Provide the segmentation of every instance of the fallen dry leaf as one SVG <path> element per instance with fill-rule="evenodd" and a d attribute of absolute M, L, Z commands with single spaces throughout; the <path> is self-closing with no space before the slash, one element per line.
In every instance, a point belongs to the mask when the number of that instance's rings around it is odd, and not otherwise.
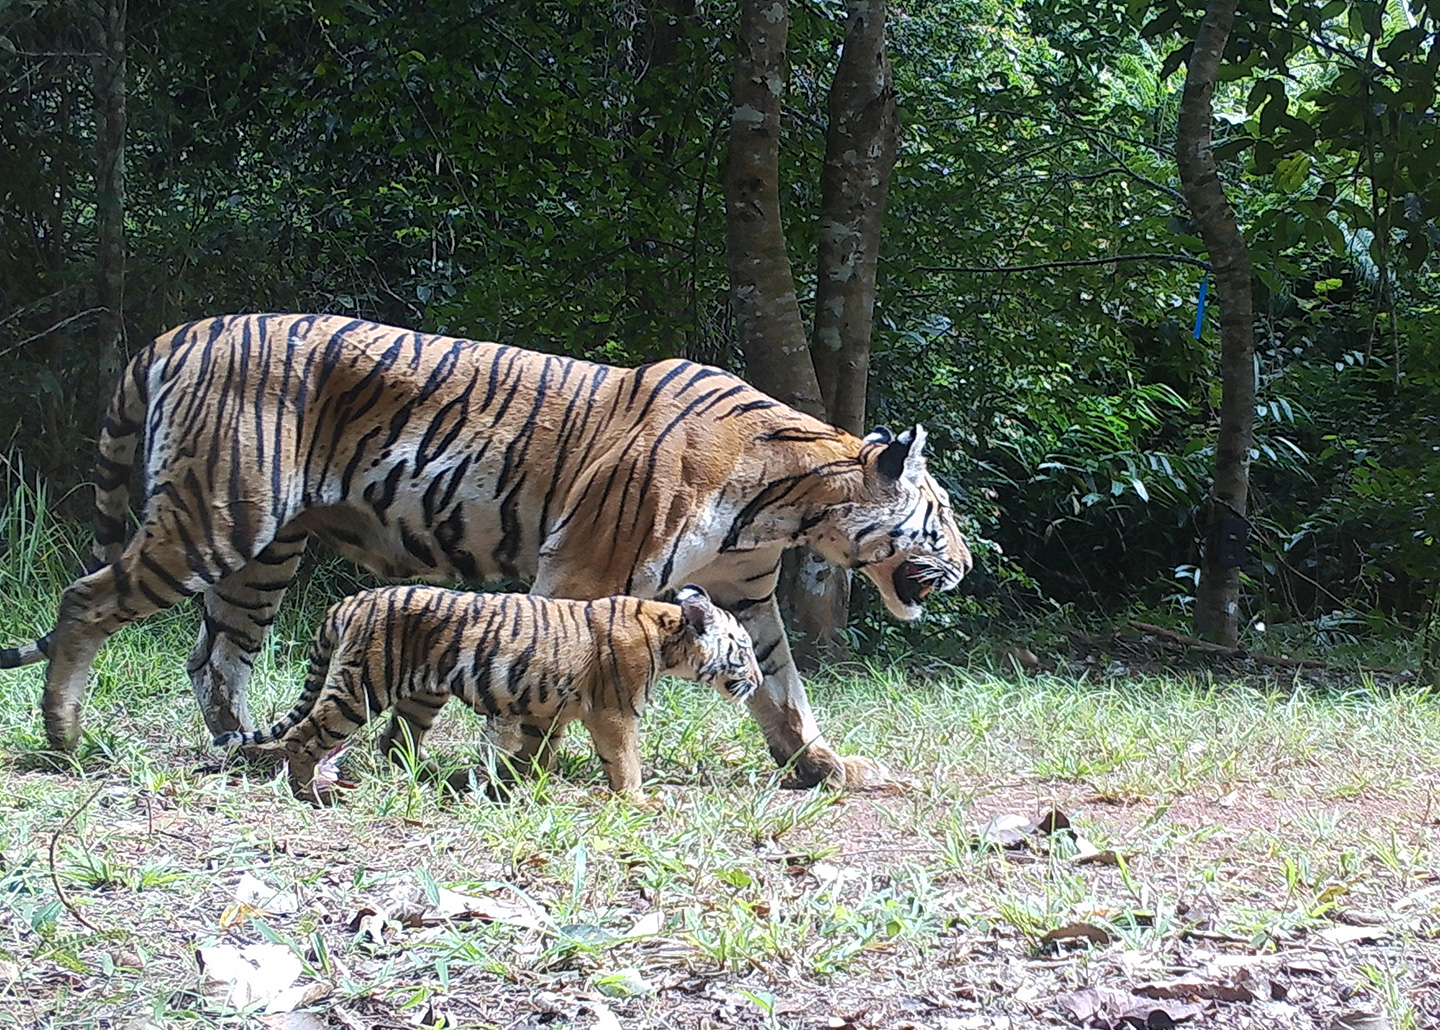
<path fill-rule="evenodd" d="M 1074 865 L 1083 865 L 1092 864 L 1114 866 L 1119 865 L 1119 858 L 1115 851 L 1108 849 L 1100 849 L 1087 838 L 1072 831 L 1076 852 L 1069 861 Z"/>
<path fill-rule="evenodd" d="M 1085 939 L 1096 945 L 1103 945 L 1111 942 L 1111 935 L 1104 929 L 1094 924 L 1085 922 L 1073 922 L 1047 931 L 1041 938 L 1042 943 L 1054 943 L 1064 940 L 1072 940 Z"/>
<path fill-rule="evenodd" d="M 595 1030 L 622 1030 L 622 1026 L 612 1010 L 605 1003 L 598 1001 L 587 1001 L 586 1006 L 595 1017 Z"/>
<path fill-rule="evenodd" d="M 234 896 L 237 905 L 249 907 L 271 915 L 284 915 L 293 914 L 299 910 L 299 900 L 293 892 L 276 890 L 247 871 L 242 876 L 235 890 Z"/>
<path fill-rule="evenodd" d="M 1055 807 L 1039 813 L 1027 826 L 1027 833 L 1052 835 L 1065 830 L 1071 830 L 1071 821 L 1065 813 Z"/>
<path fill-rule="evenodd" d="M 274 1030 L 328 1030 L 329 1025 L 324 1018 L 315 1014 L 306 1012 L 287 1012 L 261 1016 L 259 1021 L 265 1026 Z"/>
<path fill-rule="evenodd" d="M 1008 814 L 994 817 L 981 828 L 978 834 L 978 842 L 980 846 L 997 846 L 1003 848 L 1012 848 L 1023 847 L 1026 843 L 1030 821 L 1019 815 Z"/>
<path fill-rule="evenodd" d="M 1196 975 L 1191 975 L 1176 979 L 1149 983 L 1136 987 L 1134 992 L 1145 997 L 1178 1000 L 1192 1000 L 1197 999 L 1233 1002 L 1250 1002 L 1271 997 L 1268 984 L 1262 984 L 1249 977 L 1221 980 L 1209 980 Z"/>
<path fill-rule="evenodd" d="M 264 1013 L 271 1015 L 288 1013 L 293 1010 L 307 1007 L 331 995 L 334 989 L 330 983 L 316 982 L 311 984 L 291 986 L 282 991 L 267 1003 Z"/>
<path fill-rule="evenodd" d="M 1058 996 L 1056 1000 L 1058 1007 L 1080 1025 L 1111 1030 L 1127 1025 L 1140 1028 L 1165 1027 L 1194 1018 L 1203 1011 L 1201 1005 L 1170 1000 L 1144 998 L 1123 991 L 1107 988 L 1087 988 Z"/>
<path fill-rule="evenodd" d="M 659 933 L 663 927 L 664 919 L 663 912 L 658 908 L 652 910 L 641 916 L 626 934 L 627 938 L 636 938 L 653 936 Z"/>
<path fill-rule="evenodd" d="M 1388 935 L 1390 931 L 1389 927 L 1377 926 L 1336 925 L 1319 931 L 1319 936 L 1333 944 L 1343 944 L 1364 941 L 1372 941 Z"/>
<path fill-rule="evenodd" d="M 1280 963 L 1288 972 L 1321 975 L 1330 971 L 1334 966 L 1334 961 L 1327 954 L 1316 952 L 1293 953 L 1280 956 Z"/>
<path fill-rule="evenodd" d="M 269 943 L 258 943 L 241 948 L 225 945 L 197 949 L 197 962 L 209 985 L 209 992 L 230 1007 L 241 1009 L 260 1003 L 268 1003 L 278 996 L 300 976 L 303 969 L 300 959 L 286 946 Z"/>
<path fill-rule="evenodd" d="M 1334 1030 L 1391 1030 L 1392 1025 L 1388 1017 L 1381 1013 L 1358 1010 L 1355 1010 L 1336 1016 L 1331 1025 Z"/>
<path fill-rule="evenodd" d="M 383 939 L 383 927 L 390 920 L 410 928 L 431 927 L 447 922 L 471 919 L 505 923 L 535 930 L 550 923 L 548 913 L 538 905 L 521 896 L 512 898 L 470 896 L 446 887 L 439 887 L 435 903 L 431 903 L 425 889 L 417 884 L 402 884 L 389 892 L 382 903 L 365 905 L 356 910 L 349 921 L 351 929 L 368 933 L 377 943 Z"/>
<path fill-rule="evenodd" d="M 265 914 L 263 910 L 247 904 L 233 904 L 226 907 L 221 913 L 218 924 L 221 929 L 228 929 L 233 926 Z"/>

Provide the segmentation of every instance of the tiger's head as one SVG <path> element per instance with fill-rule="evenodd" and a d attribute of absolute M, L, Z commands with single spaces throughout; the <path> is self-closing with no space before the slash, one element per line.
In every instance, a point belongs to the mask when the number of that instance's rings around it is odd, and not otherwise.
<path fill-rule="evenodd" d="M 955 521 L 947 493 L 927 471 L 923 450 L 926 432 L 919 424 L 896 435 L 884 427 L 878 427 L 862 439 L 859 457 L 863 478 L 860 498 L 837 506 L 808 542 L 828 560 L 863 573 L 877 587 L 889 612 L 897 618 L 911 621 L 922 615 L 924 599 L 935 589 L 952 590 L 974 566 L 971 553 Z"/>
<path fill-rule="evenodd" d="M 681 617 L 678 635 L 667 650 L 666 659 L 672 668 L 712 687 L 725 699 L 734 702 L 746 701 L 759 687 L 763 677 L 751 638 L 733 615 L 715 606 L 704 589 L 693 584 L 680 587 L 675 597 Z"/>

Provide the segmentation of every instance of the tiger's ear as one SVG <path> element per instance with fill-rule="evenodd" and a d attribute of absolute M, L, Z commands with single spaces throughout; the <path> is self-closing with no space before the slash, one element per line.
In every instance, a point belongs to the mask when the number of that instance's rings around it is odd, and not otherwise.
<path fill-rule="evenodd" d="M 923 445 L 927 436 L 923 426 L 918 424 L 905 430 L 887 444 L 876 460 L 876 468 L 885 479 L 895 481 L 903 477 L 917 480 L 924 467 Z"/>
<path fill-rule="evenodd" d="M 863 438 L 863 442 L 868 443 L 874 443 L 889 444 L 893 442 L 894 436 L 890 429 L 882 424 L 874 428 Z"/>
<path fill-rule="evenodd" d="M 693 584 L 684 586 L 676 593 L 676 603 L 680 606 L 683 620 L 696 635 L 705 635 L 714 614 L 713 605 L 706 591 L 702 588 Z"/>

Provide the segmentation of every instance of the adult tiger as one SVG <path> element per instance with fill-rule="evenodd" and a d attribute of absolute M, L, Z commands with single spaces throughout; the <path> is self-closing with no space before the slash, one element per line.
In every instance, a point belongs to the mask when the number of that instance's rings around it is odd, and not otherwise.
<path fill-rule="evenodd" d="M 311 534 L 383 576 L 478 583 L 499 577 L 524 580 L 542 595 L 586 599 L 624 593 L 652 597 L 693 582 L 740 618 L 753 639 L 767 678 L 748 704 L 777 763 L 791 763 L 796 784 L 865 779 L 876 767 L 866 759 L 837 757 L 819 732 L 790 654 L 774 593 L 782 551 L 806 544 L 830 561 L 865 573 L 896 617 L 915 619 L 929 590 L 956 586 L 972 563 L 945 493 L 925 469 L 923 427 L 856 438 L 783 405 L 723 370 L 670 359 L 630 370 L 327 315 L 268 314 L 215 317 L 173 329 L 136 354 L 123 373 L 100 430 L 96 471 L 95 556 L 103 565 L 66 588 L 52 633 L 29 645 L 0 653 L 0 668 L 49 659 L 42 706 L 49 743 L 72 750 L 80 733 L 80 704 L 89 668 L 102 643 L 119 627 L 198 593 L 204 608 L 203 626 L 187 666 L 204 719 L 214 734 L 253 727 L 244 689 L 256 655 Z M 143 430 L 145 496 L 139 530 L 125 543 L 129 474 Z"/>

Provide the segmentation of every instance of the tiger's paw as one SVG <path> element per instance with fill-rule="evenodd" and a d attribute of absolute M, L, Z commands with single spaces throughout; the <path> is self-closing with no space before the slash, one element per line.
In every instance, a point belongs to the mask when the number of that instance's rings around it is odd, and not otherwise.
<path fill-rule="evenodd" d="M 845 789 L 847 771 L 845 761 L 826 745 L 813 744 L 790 760 L 788 773 L 781 780 L 782 789 L 799 790 L 809 789 L 822 784 L 833 789 Z"/>
<path fill-rule="evenodd" d="M 81 735 L 81 709 L 78 703 L 62 703 L 53 707 L 46 701 L 44 705 L 43 719 L 47 741 L 50 749 L 57 752 L 70 753 L 76 751 Z"/>
<path fill-rule="evenodd" d="M 861 756 L 840 756 L 827 747 L 813 745 L 794 759 L 790 773 L 781 781 L 784 789 L 807 789 L 823 784 L 832 789 L 856 792 L 897 792 L 907 789 L 915 783 L 913 777 L 896 773 L 881 761 Z"/>

